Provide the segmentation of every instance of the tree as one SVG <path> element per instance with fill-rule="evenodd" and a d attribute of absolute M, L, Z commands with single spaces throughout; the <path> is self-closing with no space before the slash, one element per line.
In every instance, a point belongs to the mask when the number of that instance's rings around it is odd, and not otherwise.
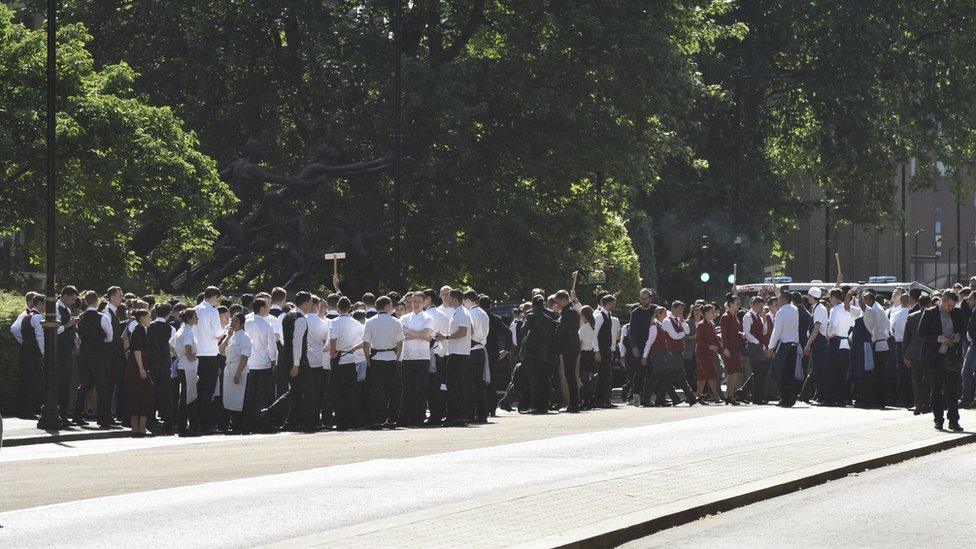
<path fill-rule="evenodd" d="M 92 288 L 122 279 L 143 285 L 155 262 L 180 250 L 204 255 L 213 241 L 216 215 L 232 205 L 233 196 L 217 176 L 213 160 L 198 151 L 198 141 L 168 107 L 152 107 L 133 88 L 138 76 L 126 63 L 106 65 L 97 70 L 85 44 L 91 39 L 83 24 L 69 24 L 59 29 L 57 138 L 58 142 L 58 279 Z M 0 235 L 30 228 L 37 237 L 30 244 L 35 261 L 43 254 L 43 215 L 46 178 L 44 128 L 46 40 L 44 31 L 33 31 L 13 22 L 10 9 L 0 5 L 0 170 L 0 207 L 6 213 L 0 221 Z M 169 227 L 155 256 L 144 259 L 135 256 L 132 241 L 139 227 L 150 222 Z"/>

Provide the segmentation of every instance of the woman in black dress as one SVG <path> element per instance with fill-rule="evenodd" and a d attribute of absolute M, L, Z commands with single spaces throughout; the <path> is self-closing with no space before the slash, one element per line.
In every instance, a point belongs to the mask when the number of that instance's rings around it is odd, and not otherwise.
<path fill-rule="evenodd" d="M 138 324 L 133 328 L 129 343 L 129 355 L 124 378 L 126 393 L 126 408 L 131 421 L 132 435 L 135 439 L 147 436 L 146 426 L 148 417 L 154 413 L 154 388 L 153 383 L 148 373 L 145 353 L 148 345 L 146 329 L 150 321 L 149 314 L 147 310 L 136 310 L 133 315 Z"/>

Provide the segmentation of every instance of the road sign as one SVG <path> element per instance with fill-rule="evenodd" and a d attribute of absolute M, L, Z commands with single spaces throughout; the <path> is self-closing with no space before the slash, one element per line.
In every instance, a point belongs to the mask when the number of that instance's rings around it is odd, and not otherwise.
<path fill-rule="evenodd" d="M 771 274 L 781 271 L 785 270 L 785 262 L 780 263 L 764 267 L 764 272 Z"/>

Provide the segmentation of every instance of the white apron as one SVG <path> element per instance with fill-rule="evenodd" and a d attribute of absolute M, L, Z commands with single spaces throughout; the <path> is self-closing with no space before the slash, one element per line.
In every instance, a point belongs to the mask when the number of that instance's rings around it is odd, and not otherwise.
<path fill-rule="evenodd" d="M 171 348 L 175 351 L 178 356 L 177 361 L 177 369 L 184 371 L 186 379 L 187 391 L 187 405 L 195 401 L 197 397 L 198 365 L 198 360 L 188 360 L 185 354 L 185 346 L 190 345 L 195 354 L 197 350 L 195 339 L 191 326 L 184 324 L 177 332 L 170 341 Z"/>
<path fill-rule="evenodd" d="M 251 342 L 249 337 L 243 330 L 235 333 L 232 340 L 227 346 L 225 355 L 226 359 L 223 374 L 223 387 L 222 400 L 225 409 L 229 411 L 241 412 L 243 409 L 248 371 L 247 367 L 243 370 L 240 383 L 234 384 L 234 378 L 242 358 L 250 355 L 251 349 Z"/>

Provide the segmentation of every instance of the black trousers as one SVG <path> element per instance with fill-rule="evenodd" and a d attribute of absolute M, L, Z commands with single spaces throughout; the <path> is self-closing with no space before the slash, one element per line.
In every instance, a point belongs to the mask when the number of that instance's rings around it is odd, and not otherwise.
<path fill-rule="evenodd" d="M 369 364 L 367 370 L 367 379 L 369 386 L 369 401 L 372 409 L 371 420 L 373 424 L 396 423 L 399 407 L 399 395 L 397 391 L 397 361 L 378 360 L 372 359 Z"/>
<path fill-rule="evenodd" d="M 39 354 L 21 350 L 18 355 L 19 375 L 18 416 L 28 418 L 36 414 L 39 410 L 42 400 L 42 379 L 43 357 Z"/>
<path fill-rule="evenodd" d="M 796 378 L 797 344 L 781 343 L 777 348 L 773 359 L 777 364 L 777 369 L 779 372 L 779 377 L 777 380 L 777 385 L 780 395 L 779 405 L 789 407 L 795 404 L 797 395 L 796 392 L 798 388 Z"/>
<path fill-rule="evenodd" d="M 349 429 L 354 427 L 358 414 L 355 408 L 359 398 L 355 393 L 358 389 L 356 363 L 344 364 L 333 362 L 332 369 L 331 388 L 335 411 L 336 425 L 338 429 Z"/>
<path fill-rule="evenodd" d="M 160 421 L 167 426 L 172 426 L 175 422 L 174 414 L 175 410 L 173 389 L 173 385 L 171 381 L 171 365 L 169 357 L 164 357 L 150 356 L 148 359 L 148 368 L 150 376 L 154 381 L 154 385 L 155 407 Z"/>
<path fill-rule="evenodd" d="M 484 380 L 486 353 L 484 348 L 471 350 L 464 378 L 465 388 L 465 416 L 468 421 L 485 421 L 488 416 L 487 394 Z"/>
<path fill-rule="evenodd" d="M 469 355 L 451 354 L 447 358 L 445 377 L 447 387 L 446 404 L 446 419 L 450 421 L 464 421 L 466 416 L 465 393 L 465 384 L 464 382 L 469 360 Z"/>
<path fill-rule="evenodd" d="M 566 405 L 569 410 L 578 410 L 581 405 L 580 387 L 578 383 L 577 376 L 576 367 L 579 360 L 579 352 L 572 353 L 560 353 L 560 360 L 564 375 L 568 385 L 570 399 Z"/>
<path fill-rule="evenodd" d="M 486 397 L 486 401 L 488 409 L 488 415 L 492 417 L 496 416 L 499 398 L 498 395 L 498 379 L 500 375 L 498 364 L 498 349 L 486 349 L 486 354 L 488 352 L 490 380 L 486 385 L 485 389 Z"/>
<path fill-rule="evenodd" d="M 752 375 L 750 376 L 752 393 L 752 403 L 763 403 L 768 402 L 767 387 L 770 365 L 770 361 L 765 360 L 752 360 Z"/>
<path fill-rule="evenodd" d="M 595 361 L 595 355 L 593 351 L 582 351 L 580 355 L 580 366 L 582 386 L 581 395 L 581 399 L 583 407 L 591 407 L 595 399 L 597 383 L 597 377 L 598 366 Z"/>
<path fill-rule="evenodd" d="M 652 350 L 647 358 L 647 365 L 643 367 L 645 371 L 645 377 L 640 395 L 640 404 L 643 406 L 649 406 L 655 404 L 663 404 L 666 392 L 671 383 L 664 383 L 667 369 L 664 352 Z"/>
<path fill-rule="evenodd" d="M 506 407 L 510 407 L 514 404 L 517 404 L 519 410 L 527 409 L 530 405 L 528 387 L 527 368 L 523 362 L 519 362 L 514 366 L 508 386 L 499 404 Z"/>
<path fill-rule="evenodd" d="M 70 396 L 72 388 L 72 373 L 75 367 L 74 342 L 70 346 L 64 345 L 58 340 L 57 357 L 58 395 L 58 404 L 61 417 L 66 419 L 69 415 Z"/>
<path fill-rule="evenodd" d="M 274 401 L 275 388 L 272 369 L 248 370 L 245 392 L 241 430 L 246 433 L 252 431 L 255 425 L 255 416 L 257 412 L 271 405 Z"/>
<path fill-rule="evenodd" d="M 105 354 L 80 354 L 78 358 L 79 370 L 79 384 L 77 388 L 74 415 L 76 419 L 81 419 L 84 412 L 86 398 L 91 389 L 95 387 L 97 396 L 97 416 L 99 424 L 106 425 L 111 422 L 111 397 L 106 358 Z"/>
<path fill-rule="evenodd" d="M 944 415 L 951 422 L 958 422 L 960 417 L 958 407 L 958 402 L 960 393 L 961 379 L 960 372 L 945 369 L 946 355 L 942 354 L 937 354 L 934 362 L 926 367 L 929 378 L 930 394 L 930 404 L 934 419 L 938 423 L 944 422 Z"/>
<path fill-rule="evenodd" d="M 282 396 L 290 388 L 290 369 L 280 365 L 276 365 L 274 369 L 275 393 L 275 398 Z M 279 358 L 283 355 L 283 346 L 281 343 L 277 343 L 277 349 Z"/>
<path fill-rule="evenodd" d="M 308 431 L 316 429 L 316 394 L 317 390 L 315 377 L 307 361 L 303 360 L 299 367 L 298 374 L 295 378 L 290 378 L 290 388 L 274 402 L 268 409 L 269 418 L 277 425 L 288 415 L 298 413 L 300 424 L 291 426 Z"/>
<path fill-rule="evenodd" d="M 605 352 L 601 352 L 601 360 L 598 365 L 595 401 L 596 405 L 601 406 L 610 404 L 612 385 L 612 369 L 611 362 L 613 357 L 611 352 L 608 350 Z"/>
<path fill-rule="evenodd" d="M 540 359 L 526 358 L 522 364 L 526 371 L 529 388 L 529 399 L 532 411 L 547 411 L 549 400 L 549 378 L 548 361 L 544 359 Z"/>
<path fill-rule="evenodd" d="M 106 356 L 109 391 L 110 395 L 114 395 L 115 408 L 114 409 L 116 418 L 121 421 L 128 422 L 129 418 L 124 417 L 125 403 L 124 373 L 126 360 L 125 353 L 120 349 L 110 349 Z"/>
<path fill-rule="evenodd" d="M 422 424 L 426 416 L 425 403 L 425 396 L 427 389 L 430 360 L 425 358 L 420 360 L 406 360 L 401 362 L 401 393 L 400 398 L 399 421 L 400 425 L 417 426 Z"/>
<path fill-rule="evenodd" d="M 199 405 L 201 401 L 200 395 L 192 402 L 188 403 L 188 382 L 185 371 L 181 369 L 178 372 L 180 400 L 177 412 L 177 429 L 178 433 L 186 432 L 188 429 L 192 431 L 199 431 L 200 427 L 199 416 Z"/>
<path fill-rule="evenodd" d="M 443 356 L 435 355 L 435 371 L 428 374 L 427 388 L 427 406 L 429 410 L 429 420 L 436 423 L 444 420 L 446 416 L 446 371 L 447 357 Z"/>
<path fill-rule="evenodd" d="M 324 368 L 319 369 L 319 406 L 318 411 L 321 425 L 327 428 L 331 428 L 335 425 L 334 404 L 331 387 L 332 383 L 332 370 Z"/>
<path fill-rule="evenodd" d="M 198 356 L 198 379 L 197 383 L 198 415 L 200 423 L 200 429 L 205 432 L 211 430 L 215 425 L 216 417 L 213 400 L 218 374 L 218 356 Z"/>
<path fill-rule="evenodd" d="M 916 409 L 921 408 L 930 407 L 930 375 L 927 371 L 927 368 L 917 360 L 913 360 L 910 369 L 914 404 Z"/>

